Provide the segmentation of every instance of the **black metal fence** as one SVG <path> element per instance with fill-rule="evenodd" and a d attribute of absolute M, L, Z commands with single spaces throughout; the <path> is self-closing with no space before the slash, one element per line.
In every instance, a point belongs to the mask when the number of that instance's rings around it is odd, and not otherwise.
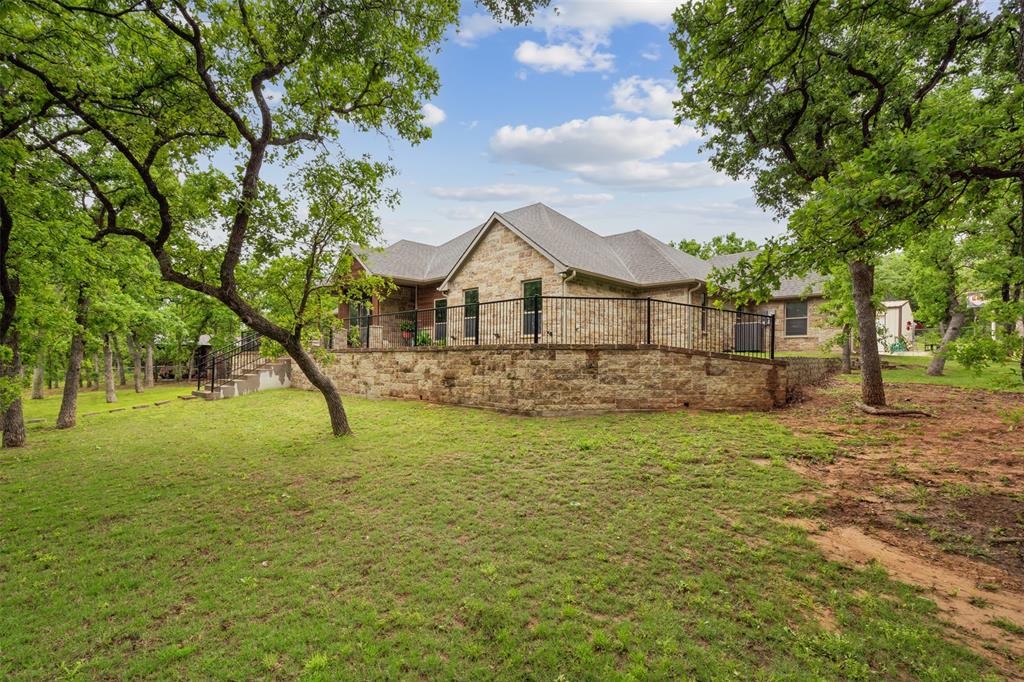
<path fill-rule="evenodd" d="M 258 332 L 247 331 L 236 341 L 219 349 L 211 350 L 196 361 L 197 379 L 197 389 L 211 391 L 261 364 L 263 360 L 260 352 L 262 337 Z"/>
<path fill-rule="evenodd" d="M 625 298 L 536 296 L 454 306 L 442 305 L 438 307 L 358 316 L 345 337 L 335 336 L 334 348 L 343 346 L 374 349 L 426 346 L 515 345 L 545 343 L 568 344 L 650 344 L 768 358 L 774 358 L 775 318 L 771 315 L 687 304 L 651 298 Z"/>

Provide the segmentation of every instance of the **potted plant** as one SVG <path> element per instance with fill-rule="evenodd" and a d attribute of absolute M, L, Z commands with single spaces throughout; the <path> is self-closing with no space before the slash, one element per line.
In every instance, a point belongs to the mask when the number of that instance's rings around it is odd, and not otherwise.
<path fill-rule="evenodd" d="M 415 324 L 411 321 L 407 320 L 401 322 L 399 326 L 402 333 L 402 338 L 407 340 L 411 338 L 415 329 Z"/>

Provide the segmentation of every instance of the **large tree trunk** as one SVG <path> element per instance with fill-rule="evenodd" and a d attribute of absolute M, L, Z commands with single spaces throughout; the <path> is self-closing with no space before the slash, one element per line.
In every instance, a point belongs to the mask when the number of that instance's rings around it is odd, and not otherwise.
<path fill-rule="evenodd" d="M 841 350 L 841 372 L 849 375 L 852 371 L 852 326 L 848 323 L 843 326 L 843 340 Z"/>
<path fill-rule="evenodd" d="M 154 351 L 153 343 L 151 342 L 146 344 L 145 371 L 145 386 L 152 388 L 155 384 Z"/>
<path fill-rule="evenodd" d="M 25 445 L 27 438 L 23 413 L 22 400 L 19 389 L 17 396 L 2 414 L 2 425 L 3 431 L 2 444 L 3 448 L 19 447 Z M 6 345 L 10 348 L 12 352 L 10 365 L 3 367 L 3 377 L 12 379 L 16 377 L 21 367 L 19 333 L 15 330 L 10 330 L 7 335 Z"/>
<path fill-rule="evenodd" d="M 81 375 L 81 367 L 84 356 L 86 319 L 88 302 L 84 286 L 80 285 L 77 304 L 76 321 L 76 330 L 71 342 L 62 400 L 56 424 L 57 429 L 73 428 L 77 422 L 77 400 Z"/>
<path fill-rule="evenodd" d="M 340 395 L 336 387 L 328 376 L 324 374 L 306 350 L 302 347 L 301 343 L 290 338 L 285 342 L 281 342 L 284 348 L 313 385 L 320 391 L 326 402 L 333 432 L 335 436 L 348 435 L 352 433 Z"/>
<path fill-rule="evenodd" d="M 126 337 L 127 346 L 132 360 L 134 389 L 136 393 L 141 393 L 144 391 L 143 384 L 143 369 L 142 364 L 141 349 L 133 334 L 135 333 L 129 333 Z"/>
<path fill-rule="evenodd" d="M 852 288 L 858 328 L 858 336 L 860 343 L 860 358 L 862 382 L 862 400 L 866 405 L 883 407 L 886 403 L 881 371 L 881 363 L 878 351 L 877 341 L 876 312 L 872 300 L 874 292 L 874 266 L 863 261 L 856 260 L 849 263 L 848 267 L 852 280 Z"/>
<path fill-rule="evenodd" d="M 942 376 L 948 352 L 948 346 L 958 338 L 966 319 L 966 314 L 955 292 L 951 291 L 949 295 L 949 301 L 947 311 L 948 319 L 945 331 L 937 349 L 927 368 L 926 373 L 931 376 Z"/>
<path fill-rule="evenodd" d="M 33 375 L 31 399 L 36 400 L 44 398 L 45 362 L 45 357 L 41 350 L 33 371 Z"/>
<path fill-rule="evenodd" d="M 19 287 L 18 277 L 10 275 L 8 267 L 8 260 L 11 234 L 13 229 L 13 217 L 3 196 L 0 196 L 0 293 L 3 303 L 3 309 L 0 315 L 0 343 L 8 347 L 11 353 L 9 363 L 0 362 L 0 376 L 6 382 L 12 382 L 13 401 L 4 408 L 1 421 L 3 429 L 2 446 L 6 448 L 23 446 L 26 441 L 19 377 L 21 376 L 20 337 L 15 325 Z"/>
<path fill-rule="evenodd" d="M 117 398 L 114 381 L 113 355 L 111 345 L 111 334 L 108 333 L 104 335 L 104 344 L 103 348 L 104 362 L 105 394 L 105 399 L 107 403 L 115 403 Z"/>
<path fill-rule="evenodd" d="M 127 382 L 124 359 L 120 349 L 120 344 L 116 335 L 112 335 L 114 359 L 116 365 L 118 377 L 118 383 L 119 387 L 125 387 Z"/>

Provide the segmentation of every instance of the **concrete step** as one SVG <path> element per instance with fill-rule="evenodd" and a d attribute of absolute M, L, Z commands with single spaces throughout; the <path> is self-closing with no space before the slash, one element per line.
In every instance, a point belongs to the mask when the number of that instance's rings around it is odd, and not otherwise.
<path fill-rule="evenodd" d="M 215 400 L 231 398 L 263 390 L 268 390 L 287 387 L 291 386 L 290 379 L 291 363 L 289 359 L 273 359 L 231 377 L 216 387 L 213 391 L 205 390 L 192 391 L 194 396 L 208 400 Z"/>

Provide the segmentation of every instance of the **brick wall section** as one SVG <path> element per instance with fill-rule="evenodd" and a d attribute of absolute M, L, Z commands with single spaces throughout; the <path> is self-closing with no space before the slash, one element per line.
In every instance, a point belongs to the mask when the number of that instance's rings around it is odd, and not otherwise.
<path fill-rule="evenodd" d="M 824 301 L 823 297 L 812 297 L 808 300 L 808 325 L 807 336 L 785 336 L 785 301 L 779 300 L 770 301 L 751 308 L 750 311 L 765 314 L 776 313 L 776 351 L 781 352 L 816 352 L 821 350 L 842 330 L 826 326 L 824 318 L 819 310 Z"/>
<path fill-rule="evenodd" d="M 376 398 L 398 398 L 495 409 L 509 412 L 544 415 L 680 409 L 684 408 L 768 410 L 785 403 L 787 394 L 786 363 L 652 346 L 575 346 L 542 344 L 533 347 L 507 346 L 389 350 L 350 350 L 335 353 L 324 369 L 343 393 Z M 293 369 L 292 386 L 312 389 L 305 377 Z"/>
<path fill-rule="evenodd" d="M 463 293 L 465 289 L 478 288 L 480 302 L 522 297 L 522 282 L 526 280 L 542 279 L 542 294 L 547 295 L 561 295 L 561 279 L 553 263 L 539 253 L 509 229 L 501 225 L 494 225 L 484 236 L 470 255 L 449 282 L 448 305 L 453 306 L 463 305 Z"/>
<path fill-rule="evenodd" d="M 785 359 L 786 367 L 786 398 L 788 402 L 801 399 L 805 387 L 819 386 L 841 371 L 842 363 L 839 358 L 791 357 Z"/>

